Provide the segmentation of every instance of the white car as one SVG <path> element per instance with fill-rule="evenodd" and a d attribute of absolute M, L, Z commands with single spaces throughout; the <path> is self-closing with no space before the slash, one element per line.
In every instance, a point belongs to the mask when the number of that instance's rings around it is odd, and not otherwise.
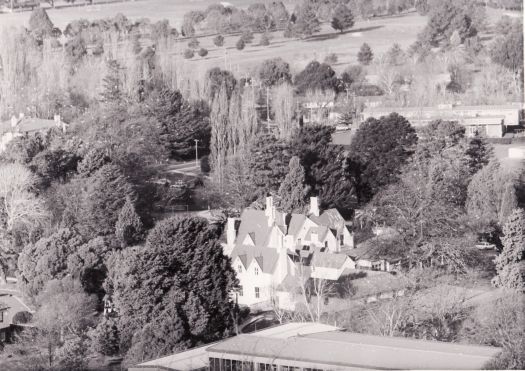
<path fill-rule="evenodd" d="M 475 245 L 475 247 L 480 250 L 495 250 L 496 248 L 497 247 L 493 244 L 485 241 L 481 242 Z"/>

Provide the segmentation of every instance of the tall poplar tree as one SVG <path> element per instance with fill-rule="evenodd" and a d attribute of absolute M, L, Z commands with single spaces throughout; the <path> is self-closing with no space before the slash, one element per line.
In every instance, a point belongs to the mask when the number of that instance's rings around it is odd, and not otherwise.
<path fill-rule="evenodd" d="M 229 104 L 226 86 L 223 84 L 214 98 L 212 103 L 210 119 L 211 123 L 210 160 L 210 165 L 215 178 L 219 185 L 223 184 L 224 170 L 227 156 L 229 151 L 231 134 L 228 123 L 229 119 Z"/>

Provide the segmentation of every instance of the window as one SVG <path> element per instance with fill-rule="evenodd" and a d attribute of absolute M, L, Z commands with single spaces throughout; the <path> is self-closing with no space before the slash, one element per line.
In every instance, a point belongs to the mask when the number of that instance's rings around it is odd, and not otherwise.
<path fill-rule="evenodd" d="M 4 310 L 0 311 L 0 323 L 4 322 L 4 311 L 2 311 Z"/>
<path fill-rule="evenodd" d="M 341 246 L 345 245 L 344 244 L 344 236 L 342 233 L 339 237 L 339 241 Z"/>
<path fill-rule="evenodd" d="M 254 274 L 257 275 L 259 274 L 259 270 L 258 267 L 255 267 L 254 270 Z"/>
<path fill-rule="evenodd" d="M 259 371 L 277 371 L 277 365 L 261 363 L 259 363 L 258 366 Z"/>
<path fill-rule="evenodd" d="M 255 287 L 255 298 L 260 298 L 260 291 L 259 287 Z"/>
<path fill-rule="evenodd" d="M 243 286 L 239 286 L 239 296 L 243 296 Z"/>
<path fill-rule="evenodd" d="M 237 268 L 238 272 L 238 273 L 242 273 L 242 266 L 240 263 Z"/>
<path fill-rule="evenodd" d="M 300 238 L 298 238 L 297 243 L 298 246 L 301 246 L 302 242 L 302 239 Z"/>

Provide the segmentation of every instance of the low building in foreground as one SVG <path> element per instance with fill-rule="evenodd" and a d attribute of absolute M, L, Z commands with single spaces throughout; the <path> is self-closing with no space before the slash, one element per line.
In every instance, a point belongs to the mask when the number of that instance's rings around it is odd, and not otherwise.
<path fill-rule="evenodd" d="M 289 323 L 253 333 L 240 335 L 213 344 L 142 363 L 129 369 L 131 371 L 144 371 L 177 370 L 181 371 L 200 370 L 225 371 L 298 371 L 388 369 L 481 369 L 489 360 L 500 352 L 500 348 L 408 339 L 395 337 L 383 337 L 346 332 L 336 327 L 315 323 Z"/>
<path fill-rule="evenodd" d="M 391 113 L 395 112 L 404 117 L 416 128 L 426 125 L 434 120 L 455 121 L 462 125 L 466 128 L 467 135 L 471 136 L 478 134 L 484 137 L 498 138 L 503 137 L 508 126 L 519 126 L 523 119 L 523 104 L 469 106 L 451 105 L 442 105 L 435 107 L 367 107 L 362 113 L 362 120 L 364 121 L 372 117 L 378 119 L 383 116 L 387 116 Z"/>

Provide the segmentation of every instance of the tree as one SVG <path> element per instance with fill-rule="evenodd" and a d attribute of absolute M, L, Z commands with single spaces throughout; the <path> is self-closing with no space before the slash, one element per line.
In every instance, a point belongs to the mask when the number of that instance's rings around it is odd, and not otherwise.
<path fill-rule="evenodd" d="M 91 147 L 87 152 L 77 166 L 77 171 L 80 176 L 86 178 L 90 176 L 103 166 L 111 162 L 111 159 L 108 154 L 108 150 L 104 148 L 100 147 Z"/>
<path fill-rule="evenodd" d="M 279 188 L 278 194 L 279 198 L 279 206 L 282 211 L 286 213 L 299 212 L 303 211 L 305 205 L 305 201 L 308 191 L 305 184 L 305 173 L 304 169 L 301 165 L 298 157 L 295 156 L 290 159 L 289 167 L 289 171 Z"/>
<path fill-rule="evenodd" d="M 237 85 L 237 81 L 234 76 L 231 72 L 226 70 L 222 70 L 218 67 L 215 67 L 207 71 L 206 76 L 208 98 L 212 100 L 224 84 L 228 99 L 229 98 Z"/>
<path fill-rule="evenodd" d="M 198 52 L 199 56 L 204 57 L 208 55 L 208 50 L 204 48 L 200 48 Z"/>
<path fill-rule="evenodd" d="M 34 295 L 38 293 L 44 286 L 46 282 L 55 279 L 61 279 L 68 273 L 67 266 L 67 258 L 80 247 L 83 243 L 81 236 L 73 230 L 65 228 L 59 230 L 48 237 L 44 237 L 33 244 L 26 245 L 20 254 L 18 260 L 19 275 L 22 287 L 27 294 Z"/>
<path fill-rule="evenodd" d="M 266 87 L 271 87 L 283 83 L 291 83 L 291 78 L 290 65 L 281 58 L 279 56 L 278 58 L 268 59 L 266 60 L 260 65 L 258 74 L 261 81 Z"/>
<path fill-rule="evenodd" d="M 104 235 L 113 234 L 115 230 L 115 224 L 118 220 L 119 212 L 125 203 L 127 196 L 135 201 L 136 195 L 132 185 L 128 181 L 118 166 L 109 164 L 97 170 L 89 180 L 86 186 L 86 191 L 84 201 L 83 214 L 79 215 L 79 227 L 82 228 L 84 233 L 88 235 Z"/>
<path fill-rule="evenodd" d="M 41 189 L 45 189 L 54 181 L 64 181 L 68 179 L 68 177 L 75 173 L 80 159 L 80 157 L 73 153 L 60 149 L 55 150 L 45 150 L 36 155 L 31 162 L 30 167 L 31 169 L 40 179 L 39 185 Z"/>
<path fill-rule="evenodd" d="M 370 118 L 362 124 L 356 132 L 350 147 L 350 155 L 353 161 L 360 166 L 361 172 L 359 190 L 361 202 L 366 202 L 383 187 L 396 181 L 401 169 L 413 152 L 417 139 L 414 129 L 406 119 L 395 112 L 388 116 L 382 117 L 378 120 L 374 118 Z"/>
<path fill-rule="evenodd" d="M 87 54 L 87 48 L 86 43 L 83 37 L 77 36 L 67 41 L 65 47 L 66 54 L 68 57 L 72 65 L 75 65 L 82 61 L 82 60 Z"/>
<path fill-rule="evenodd" d="M 185 49 L 184 53 L 183 54 L 184 58 L 187 59 L 192 59 L 194 56 L 194 51 L 191 49 Z"/>
<path fill-rule="evenodd" d="M 92 339 L 95 351 L 99 353 L 106 356 L 115 356 L 119 354 L 120 350 L 120 335 L 117 322 L 115 318 L 108 318 L 104 317 L 98 324 L 94 331 L 92 335 Z"/>
<path fill-rule="evenodd" d="M 44 8 L 37 8 L 32 11 L 30 16 L 29 23 L 29 28 L 30 32 L 34 35 L 35 39 L 41 44 L 44 38 L 55 36 L 57 32 L 46 11 Z"/>
<path fill-rule="evenodd" d="M 305 69 L 295 76 L 294 83 L 295 84 L 297 93 L 301 95 L 305 94 L 307 91 L 322 90 L 322 91 L 329 90 L 336 92 L 339 90 L 339 80 L 338 80 L 334 70 L 328 65 L 324 63 L 320 63 L 316 61 L 311 61 L 305 68 Z"/>
<path fill-rule="evenodd" d="M 224 84 L 214 98 L 211 109 L 210 119 L 211 123 L 210 155 L 209 157 L 211 167 L 218 184 L 222 186 L 224 179 L 224 168 L 227 160 L 226 158 L 233 146 L 232 136 L 229 130 L 229 105 L 226 87 Z"/>
<path fill-rule="evenodd" d="M 236 46 L 237 50 L 243 50 L 245 47 L 245 42 L 243 38 L 242 37 L 236 42 Z"/>
<path fill-rule="evenodd" d="M 348 7 L 343 4 L 341 4 L 335 8 L 333 12 L 334 14 L 332 18 L 331 25 L 334 30 L 338 30 L 342 33 L 346 30 L 352 28 L 354 25 L 354 17 L 352 11 Z"/>
<path fill-rule="evenodd" d="M 224 37 L 221 35 L 217 35 L 213 40 L 214 45 L 218 47 L 222 47 L 224 44 Z"/>
<path fill-rule="evenodd" d="M 373 58 L 373 54 L 371 49 L 369 45 L 367 43 L 363 43 L 357 55 L 358 62 L 363 65 L 368 65 L 372 62 Z"/>
<path fill-rule="evenodd" d="M 267 33 L 263 33 L 260 38 L 259 46 L 269 46 L 270 44 L 270 38 L 268 34 Z"/>
<path fill-rule="evenodd" d="M 89 347 L 88 340 L 85 336 L 73 335 L 64 341 L 64 342 L 56 351 L 56 356 L 58 365 L 61 369 L 76 370 L 86 370 L 88 365 L 87 356 Z"/>
<path fill-rule="evenodd" d="M 130 197 L 127 197 L 123 207 L 120 211 L 118 217 L 115 227 L 115 235 L 123 247 L 129 246 L 141 241 L 144 232 L 142 223 L 139 216 L 136 211 Z"/>
<path fill-rule="evenodd" d="M 398 43 L 394 43 L 387 53 L 387 63 L 392 66 L 396 66 L 401 65 L 405 62 L 406 57 L 404 51 L 403 51 Z"/>
<path fill-rule="evenodd" d="M 288 22 L 290 16 L 285 6 L 282 1 L 272 1 L 268 7 L 268 11 L 271 15 L 274 21 L 277 28 L 283 28 Z"/>
<path fill-rule="evenodd" d="M 121 102 L 120 101 L 124 98 L 123 85 L 120 75 L 121 66 L 117 61 L 112 59 L 108 59 L 106 63 L 107 73 L 103 80 L 103 85 L 104 89 L 101 95 L 101 101 L 108 104 Z"/>
<path fill-rule="evenodd" d="M 493 285 L 520 291 L 525 291 L 525 212 L 521 209 L 515 209 L 508 219 L 503 228 L 503 232 L 504 236 L 502 237 L 503 249 L 499 255 L 495 258 L 497 275 L 493 280 Z"/>
<path fill-rule="evenodd" d="M 274 114 L 274 121 L 277 125 L 278 129 L 279 138 L 284 139 L 290 139 L 294 129 L 297 124 L 294 119 L 296 107 L 294 89 L 290 84 L 286 83 L 277 86 L 272 89 L 272 110 Z"/>
<path fill-rule="evenodd" d="M 254 195 L 257 197 L 263 197 L 269 194 L 276 194 L 282 181 L 288 172 L 288 165 L 291 157 L 289 144 L 270 135 L 255 136 L 249 148 L 248 165 L 248 179 L 255 189 Z"/>
<path fill-rule="evenodd" d="M 319 32 L 320 28 L 320 23 L 314 10 L 310 3 L 304 2 L 298 9 L 295 13 L 295 21 L 293 24 L 292 29 L 293 35 L 302 39 L 310 36 L 315 33 Z"/>
<path fill-rule="evenodd" d="M 188 48 L 192 50 L 194 50 L 198 48 L 200 44 L 200 43 L 196 37 L 193 37 L 188 44 Z"/>
<path fill-rule="evenodd" d="M 503 66 L 516 73 L 523 69 L 523 46 L 524 42 L 522 30 L 518 30 L 501 37 L 497 37 L 492 44 L 490 50 L 490 55 L 493 62 Z"/>
<path fill-rule="evenodd" d="M 106 285 L 117 311 L 123 352 L 135 347 L 144 339 L 141 335 L 133 336 L 138 330 L 149 328 L 166 329 L 163 336 L 150 344 L 149 352 L 160 356 L 170 352 L 176 347 L 182 348 L 199 343 L 205 343 L 223 338 L 232 328 L 231 314 L 235 307 L 230 297 L 231 292 L 237 284 L 234 272 L 230 265 L 230 261 L 223 253 L 218 241 L 221 231 L 202 218 L 169 218 L 158 223 L 149 233 L 145 246 L 131 247 L 113 255 L 108 263 L 109 273 Z M 182 321 L 183 333 L 168 330 L 173 322 Z M 172 344 L 168 347 L 162 347 L 167 343 Z"/>

